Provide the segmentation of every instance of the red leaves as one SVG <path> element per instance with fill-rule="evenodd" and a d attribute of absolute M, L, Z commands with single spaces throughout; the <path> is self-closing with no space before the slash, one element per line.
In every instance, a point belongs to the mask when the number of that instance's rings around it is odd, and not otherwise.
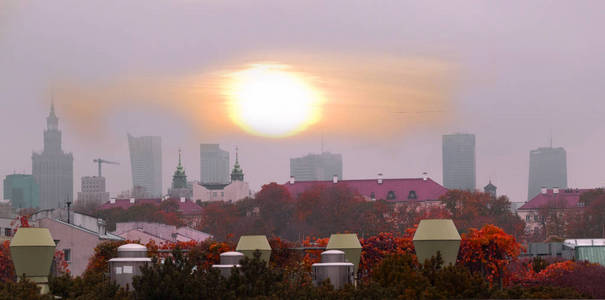
<path fill-rule="evenodd" d="M 5 240 L 0 245 L 0 281 L 6 282 L 7 281 L 13 281 L 15 278 L 15 271 L 13 263 L 10 256 L 10 248 L 9 250 L 10 240 Z"/>
<path fill-rule="evenodd" d="M 468 234 L 463 234 L 458 258 L 459 262 L 465 265 L 475 272 L 481 272 L 488 280 L 492 284 L 497 280 L 506 283 L 509 279 L 506 275 L 506 267 L 511 261 L 516 260 L 520 253 L 522 248 L 512 235 L 507 234 L 501 228 L 489 224 L 484 226 L 480 231 L 473 228 L 470 229 Z"/>

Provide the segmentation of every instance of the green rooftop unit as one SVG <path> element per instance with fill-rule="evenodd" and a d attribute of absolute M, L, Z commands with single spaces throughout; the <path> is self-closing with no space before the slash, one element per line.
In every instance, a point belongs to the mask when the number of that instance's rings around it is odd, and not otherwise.
<path fill-rule="evenodd" d="M 413 238 L 413 242 L 418 260 L 421 263 L 430 258 L 437 255 L 438 250 L 440 252 L 444 262 L 444 267 L 450 264 L 455 265 L 460 245 L 461 238 L 454 223 L 451 219 L 425 219 L 420 221 L 420 222 Z"/>
<path fill-rule="evenodd" d="M 272 249 L 270 245 L 266 236 L 262 235 L 245 235 L 240 237 L 239 241 L 236 247 L 236 251 L 240 252 L 250 259 L 253 258 L 253 255 L 256 250 L 259 250 L 261 254 L 260 258 L 268 264 L 270 259 Z"/>
<path fill-rule="evenodd" d="M 353 263 L 355 267 L 354 271 L 356 275 L 358 270 L 360 260 L 362 247 L 356 233 L 351 233 L 349 234 L 332 234 L 326 247 L 326 250 L 340 250 L 344 252 L 346 261 Z"/>
<path fill-rule="evenodd" d="M 50 273 L 51 266 L 56 246 L 51 234 L 47 228 L 22 228 L 18 229 L 10 244 L 10 252 L 15 268 L 16 275 L 20 281 L 23 274 L 28 279 L 36 283 L 41 289 L 41 293 L 45 294 L 49 292 L 48 283 L 48 277 Z"/>

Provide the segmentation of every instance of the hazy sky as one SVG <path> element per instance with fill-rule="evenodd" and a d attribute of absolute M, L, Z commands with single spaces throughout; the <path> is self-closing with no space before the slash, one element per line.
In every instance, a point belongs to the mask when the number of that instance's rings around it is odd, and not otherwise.
<path fill-rule="evenodd" d="M 441 134 L 456 132 L 477 134 L 477 187 L 483 187 L 489 179 L 514 201 L 526 200 L 529 150 L 547 145 L 551 130 L 555 146 L 564 146 L 568 155 L 568 182 L 571 187 L 605 186 L 604 140 L 605 48 L 605 1 L 193 1 L 7 1 L 0 1 L 0 135 L 3 141 L 0 158 L 0 174 L 31 173 L 31 152 L 42 150 L 42 135 L 53 89 L 63 136 L 63 149 L 74 153 L 75 191 L 80 189 L 79 177 L 96 174 L 93 158 L 100 157 L 121 162 L 120 166 L 108 166 L 104 169 L 111 194 L 131 188 L 131 180 L 126 134 L 163 136 L 164 189 L 168 186 L 176 165 L 177 149 L 182 148 L 188 178 L 199 180 L 199 143 L 218 142 L 233 153 L 236 144 L 240 149 L 240 162 L 254 190 L 271 181 L 284 182 L 289 178 L 289 158 L 319 151 L 322 131 L 327 151 L 343 153 L 345 178 L 373 178 L 379 171 L 387 177 L 419 177 L 422 171 L 441 183 Z M 216 82 L 223 72 L 261 61 L 279 62 L 314 78 L 328 97 L 321 122 L 300 135 L 279 139 L 251 136 L 231 124 L 225 114 Z"/>

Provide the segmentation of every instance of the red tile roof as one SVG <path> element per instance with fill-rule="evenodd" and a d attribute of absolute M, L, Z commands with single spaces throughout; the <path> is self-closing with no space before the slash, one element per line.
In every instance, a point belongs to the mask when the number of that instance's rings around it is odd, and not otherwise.
<path fill-rule="evenodd" d="M 544 207 L 548 205 L 552 208 L 568 209 L 575 208 L 579 208 L 578 204 L 580 199 L 581 194 L 591 189 L 559 189 L 559 193 L 554 193 L 552 189 L 548 189 L 545 193 L 541 193 L 537 195 L 529 201 L 520 207 L 518 210 L 531 210 L 540 208 Z"/>
<path fill-rule="evenodd" d="M 150 204 L 155 205 L 159 205 L 163 201 L 174 200 L 178 203 L 179 207 L 179 211 L 184 215 L 196 215 L 201 213 L 202 209 L 200 206 L 188 199 L 183 202 L 177 198 L 171 198 L 164 200 L 160 198 L 150 198 L 148 199 L 136 199 L 134 204 L 130 202 L 130 199 L 115 199 L 115 203 L 111 203 L 113 200 L 107 202 L 101 205 L 99 209 L 104 210 L 106 209 L 117 208 L 127 209 L 132 206 L 137 205 Z"/>
<path fill-rule="evenodd" d="M 394 192 L 396 198 L 388 201 L 397 202 L 404 202 L 409 201 L 408 198 L 410 191 L 414 191 L 417 197 L 415 201 L 421 202 L 433 200 L 437 200 L 448 191 L 446 188 L 429 178 L 425 180 L 422 178 L 404 178 L 400 179 L 383 179 L 380 185 L 377 179 L 340 180 L 337 184 L 330 181 L 309 181 L 289 183 L 283 184 L 289 191 L 293 198 L 306 190 L 316 185 L 345 185 L 353 189 L 362 195 L 370 198 L 373 192 L 375 199 L 380 199 L 387 200 L 387 196 L 390 191 Z"/>

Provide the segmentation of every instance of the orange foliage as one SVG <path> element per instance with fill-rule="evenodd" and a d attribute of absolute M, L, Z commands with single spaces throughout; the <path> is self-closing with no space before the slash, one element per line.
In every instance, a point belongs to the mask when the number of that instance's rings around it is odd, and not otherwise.
<path fill-rule="evenodd" d="M 314 263 L 320 262 L 321 254 L 324 250 L 306 250 L 305 255 L 303 259 L 303 264 L 309 268 Z M 304 247 L 326 247 L 329 241 L 329 238 L 319 238 L 307 236 L 302 242 Z"/>
<path fill-rule="evenodd" d="M 517 259 L 520 253 L 523 248 L 516 240 L 513 236 L 506 233 L 500 228 L 489 223 L 479 230 L 470 227 L 468 234 L 463 234 L 460 248 L 459 261 L 470 269 L 475 272 L 481 272 L 492 285 L 496 282 L 500 285 L 508 283 L 509 279 L 506 272 L 507 265 L 512 261 Z"/>
<path fill-rule="evenodd" d="M 407 229 L 405 234 L 401 236 L 394 235 L 393 233 L 382 233 L 365 239 L 361 239 L 362 251 L 360 265 L 360 272 L 365 275 L 369 274 L 373 268 L 381 262 L 387 256 L 398 254 L 406 254 L 414 256 L 414 248 L 412 240 L 418 225 L 415 225 L 414 227 Z"/>

